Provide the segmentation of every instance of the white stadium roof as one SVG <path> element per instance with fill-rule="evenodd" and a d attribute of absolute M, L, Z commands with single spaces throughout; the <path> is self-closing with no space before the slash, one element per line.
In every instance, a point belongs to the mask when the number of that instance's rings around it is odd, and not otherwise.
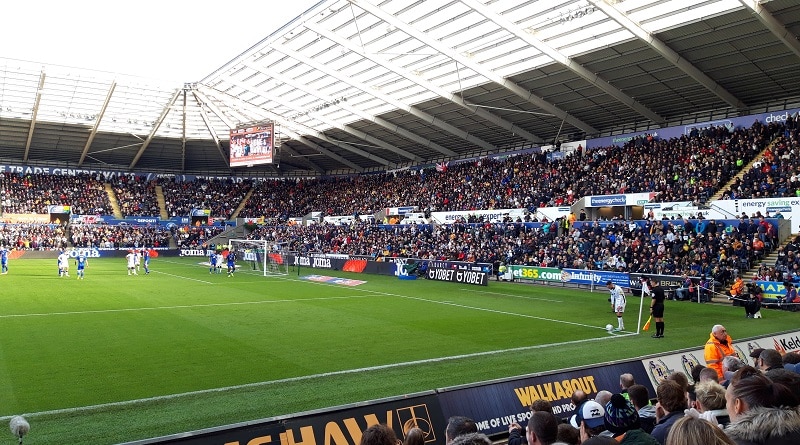
<path fill-rule="evenodd" d="M 83 168 L 118 168 L 127 170 L 274 176 L 381 170 L 483 153 L 739 115 L 800 104 L 800 86 L 796 73 L 800 63 L 800 4 L 793 0 L 528 0 L 385 0 L 323 0 L 209 75 L 180 84 L 149 78 L 0 58 L 0 163 L 65 164 Z M 274 120 L 280 142 L 280 165 L 231 170 L 228 164 L 228 129 L 240 123 Z"/>

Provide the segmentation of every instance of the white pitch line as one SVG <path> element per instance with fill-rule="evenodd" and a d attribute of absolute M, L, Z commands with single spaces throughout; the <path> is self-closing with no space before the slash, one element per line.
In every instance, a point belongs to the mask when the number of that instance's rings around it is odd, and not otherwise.
<path fill-rule="evenodd" d="M 206 284 L 215 284 L 217 283 L 197 279 L 168 273 L 155 270 L 153 270 L 152 273 L 156 273 L 165 275 L 173 277 L 187 280 L 194 281 Z"/>
<path fill-rule="evenodd" d="M 337 371 L 266 381 L 209 389 L 137 399 L 126 401 L 92 405 L 22 414 L 27 417 L 33 417 L 43 415 L 53 415 L 70 414 L 116 407 L 175 399 L 191 396 L 232 391 L 241 389 L 261 387 L 322 378 L 341 375 L 354 374 L 369 371 L 374 371 L 434 363 L 492 355 L 503 354 L 510 352 L 526 351 L 557 346 L 561 346 L 592 341 L 600 341 L 624 336 L 637 335 L 633 333 L 614 336 L 576 340 L 538 345 L 527 346 L 497 350 L 418 360 Z M 12 416 L 2 416 L 0 421 L 10 420 Z"/>
<path fill-rule="evenodd" d="M 5 318 L 39 317 L 61 315 L 73 315 L 127 312 L 180 309 L 188 309 L 208 307 L 230 306 L 279 303 L 296 302 L 329 300 L 359 298 L 369 298 L 365 295 L 353 295 L 351 296 L 323 297 L 316 298 L 300 299 L 264 300 L 259 301 L 237 302 L 216 303 L 185 305 L 163 306 L 115 309 L 78 311 L 59 312 L 43 313 L 19 314 L 12 314 L 0 315 L 0 319 Z"/>

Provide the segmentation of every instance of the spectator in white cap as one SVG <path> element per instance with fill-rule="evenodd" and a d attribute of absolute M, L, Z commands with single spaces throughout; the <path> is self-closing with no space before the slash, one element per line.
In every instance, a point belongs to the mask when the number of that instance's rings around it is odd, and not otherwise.
<path fill-rule="evenodd" d="M 605 436 L 610 437 L 611 435 L 606 429 L 604 421 L 605 410 L 602 405 L 593 400 L 588 400 L 578 407 L 575 414 L 570 419 L 570 424 L 574 427 L 580 430 L 582 441 L 595 436 Z"/>

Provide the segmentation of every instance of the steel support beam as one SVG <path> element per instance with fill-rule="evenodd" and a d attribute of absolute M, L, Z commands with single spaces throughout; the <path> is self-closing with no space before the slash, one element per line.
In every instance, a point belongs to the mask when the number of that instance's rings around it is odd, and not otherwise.
<path fill-rule="evenodd" d="M 201 93 L 193 89 L 192 93 L 198 105 L 200 115 L 220 154 L 227 167 L 229 168 L 229 159 L 225 154 L 220 142 L 219 138 L 211 123 L 206 111 L 206 106 L 213 107 Z M 230 128 L 233 128 L 233 125 L 227 122 L 223 115 L 221 118 L 226 125 Z"/>
<path fill-rule="evenodd" d="M 170 111 L 172 106 L 174 105 L 181 94 L 182 90 L 178 88 L 175 92 L 169 103 L 164 108 L 161 114 L 148 135 L 129 166 L 131 170 L 135 167 L 142 155 L 154 138 L 156 133 Z"/>
<path fill-rule="evenodd" d="M 376 54 L 367 53 L 362 47 L 355 45 L 348 40 L 316 24 L 305 22 L 304 26 L 364 58 L 372 61 L 414 83 L 463 108 L 471 113 L 531 142 L 538 144 L 543 143 L 543 139 L 500 117 L 481 108 L 467 103 L 459 96 L 448 91 L 412 73 L 406 71 L 392 62 Z"/>
<path fill-rule="evenodd" d="M 338 141 L 331 141 L 323 134 L 315 130 L 290 121 L 279 115 L 257 107 L 244 101 L 242 99 L 216 89 L 214 87 L 203 85 L 203 87 L 214 91 L 230 99 L 244 108 L 254 111 L 254 115 L 260 119 L 265 118 L 281 123 L 284 132 L 293 138 L 325 155 L 358 172 L 363 172 L 364 168 L 325 148 L 302 136 L 300 133 L 304 132 L 310 135 L 327 141 L 347 151 L 353 151 L 355 148 Z M 295 126 L 302 127 L 296 132 L 290 129 Z"/>
<path fill-rule="evenodd" d="M 95 122 L 83 150 L 78 163 L 78 167 L 82 165 L 92 144 L 108 106 L 117 84 L 115 79 L 112 83 L 99 113 L 96 117 Z"/>
<path fill-rule="evenodd" d="M 309 112 L 308 114 L 318 120 L 333 128 L 337 128 L 365 141 L 378 145 L 385 143 L 367 134 L 326 118 L 315 112 Z M 294 110 L 299 112 L 303 110 L 298 109 L 297 104 L 289 102 L 280 98 L 268 96 L 261 90 L 232 79 L 226 79 L 227 82 L 238 87 L 254 93 L 264 98 L 275 102 L 286 108 Z M 393 163 L 386 159 L 358 148 L 347 145 L 348 150 L 365 158 L 373 160 L 383 165 L 387 166 Z M 326 135 L 322 139 L 330 141 Z M 339 145 L 343 148 L 346 147 Z"/>
<path fill-rule="evenodd" d="M 671 63 L 735 109 L 740 110 L 748 107 L 736 97 L 658 38 L 644 29 L 625 14 L 604 0 L 587 0 L 620 25 L 631 32 L 658 53 L 666 60 Z"/>
<path fill-rule="evenodd" d="M 623 92 L 556 49 L 527 32 L 511 21 L 493 11 L 477 0 L 460 0 L 460 1 L 488 19 L 496 23 L 530 45 L 562 65 L 622 103 L 653 122 L 660 124 L 665 124 L 667 120 Z"/>
<path fill-rule="evenodd" d="M 23 162 L 27 162 L 37 119 L 38 112 L 44 84 L 46 78 L 46 74 L 43 67 L 41 72 L 35 100 L 32 112 L 31 120 L 23 157 Z"/>
<path fill-rule="evenodd" d="M 741 3 L 754 12 L 759 21 L 800 59 L 800 41 L 798 41 L 798 36 L 794 35 L 767 10 L 762 6 L 758 0 L 740 0 Z"/>
<path fill-rule="evenodd" d="M 465 141 L 478 146 L 486 150 L 494 150 L 498 149 L 491 144 L 445 122 L 438 118 L 423 111 L 419 110 L 404 102 L 395 99 L 388 95 L 376 91 L 369 86 L 359 82 L 354 81 L 351 77 L 347 76 L 296 51 L 290 49 L 282 45 L 272 44 L 273 49 L 337 79 L 337 80 L 360 90 L 366 94 L 372 96 L 392 105 L 398 109 L 406 112 L 432 125 Z M 442 147 L 436 150 L 447 156 L 457 156 L 457 153 Z"/>
<path fill-rule="evenodd" d="M 447 150 L 435 143 L 376 116 L 364 112 L 341 102 L 336 106 L 362 118 L 362 119 L 371 121 L 390 131 L 394 132 L 406 138 L 424 146 L 433 147 L 438 151 L 447 151 L 454 155 L 456 154 Z M 270 76 L 274 79 L 288 85 L 309 95 L 316 97 L 326 103 L 331 103 L 335 101 L 335 98 L 322 94 L 310 87 L 289 77 L 249 63 L 244 64 L 250 68 Z M 391 151 L 415 162 L 419 163 L 425 161 L 420 157 L 400 148 L 374 138 L 376 144 L 387 150 Z M 343 123 L 338 125 L 346 127 Z M 267 98 L 273 100 L 272 96 Z M 257 93 L 263 96 L 261 92 Z"/>

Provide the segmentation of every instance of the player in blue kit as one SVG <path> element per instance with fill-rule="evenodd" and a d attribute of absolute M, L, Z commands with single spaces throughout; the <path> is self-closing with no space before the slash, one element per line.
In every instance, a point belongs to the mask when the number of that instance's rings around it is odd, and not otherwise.
<path fill-rule="evenodd" d="M 149 274 L 149 268 L 150 254 L 149 250 L 145 248 L 145 249 L 142 250 L 142 261 L 145 272 L 145 274 Z"/>
<path fill-rule="evenodd" d="M 209 255 L 209 261 L 210 265 L 209 272 L 210 274 L 214 273 L 217 267 L 217 255 L 213 250 Z"/>
<path fill-rule="evenodd" d="M 77 279 L 83 280 L 85 275 L 85 268 L 88 263 L 88 259 L 84 252 L 80 252 L 76 259 Z"/>
<path fill-rule="evenodd" d="M 1 267 L 0 273 L 5 274 L 9 273 L 8 272 L 8 250 L 5 248 L 0 248 L 0 269 Z"/>
<path fill-rule="evenodd" d="M 234 252 L 230 251 L 227 256 L 226 258 L 227 262 L 227 271 L 228 269 L 227 276 L 229 277 L 233 276 L 236 267 L 235 262 L 236 257 Z"/>

